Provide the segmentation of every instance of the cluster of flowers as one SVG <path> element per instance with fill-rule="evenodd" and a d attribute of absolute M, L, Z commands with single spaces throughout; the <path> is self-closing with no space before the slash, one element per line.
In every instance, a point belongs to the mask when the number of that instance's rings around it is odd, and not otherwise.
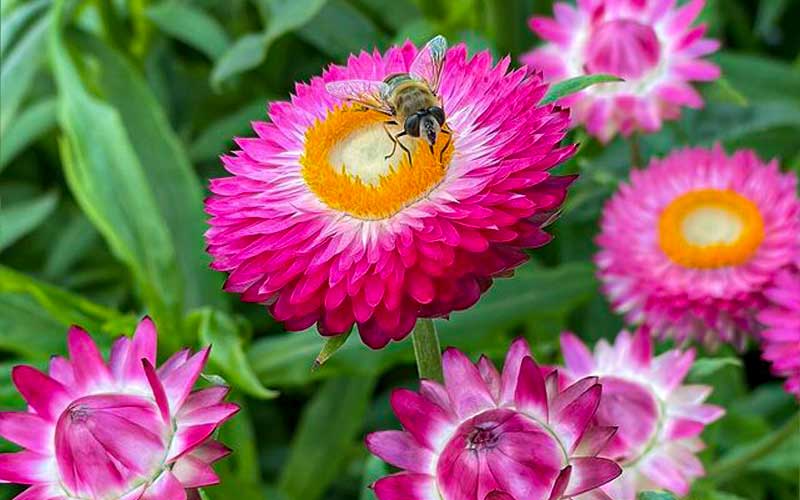
<path fill-rule="evenodd" d="M 387 156 L 387 116 L 376 107 L 358 110 L 329 90 L 331 83 L 344 80 L 368 83 L 410 71 L 420 53 L 410 42 L 385 53 L 362 53 L 297 87 L 291 101 L 271 103 L 268 123 L 254 123 L 256 137 L 236 139 L 240 149 L 222 159 L 232 176 L 213 180 L 206 208 L 211 217 L 207 240 L 215 269 L 228 273 L 225 289 L 264 305 L 291 331 L 315 326 L 325 336 L 341 335 L 356 326 L 364 343 L 375 349 L 408 336 L 419 318 L 438 318 L 473 305 L 497 278 L 510 276 L 527 258 L 526 250 L 546 244 L 551 237 L 543 230 L 555 216 L 574 177 L 553 175 L 550 170 L 574 155 L 575 145 L 560 145 L 570 127 L 580 124 L 604 143 L 619 135 L 656 131 L 684 107 L 701 108 L 703 100 L 688 82 L 717 79 L 719 68 L 700 58 L 719 48 L 694 22 L 705 2 L 690 0 L 678 8 L 673 0 L 577 0 L 577 5 L 555 4 L 555 19 L 533 18 L 531 28 L 548 42 L 522 58 L 532 69 L 510 70 L 508 57 L 495 64 L 486 52 L 469 57 L 463 44 L 447 50 L 435 88 L 449 132 L 427 142 L 397 135 L 392 141 L 409 155 Z M 374 483 L 379 500 L 631 500 L 643 489 L 664 488 L 684 496 L 704 468 L 696 457 L 703 428 L 723 415 L 722 409 L 705 403 L 710 387 L 682 384 L 695 356 L 692 350 L 673 349 L 654 358 L 653 339 L 699 340 L 708 345 L 759 339 L 776 372 L 788 378 L 786 389 L 800 396 L 800 208 L 796 177 L 744 150 L 728 155 L 718 147 L 681 149 L 632 173 L 604 209 L 596 265 L 608 299 L 636 330 L 619 334 L 613 346 L 600 340 L 593 353 L 572 334 L 562 334 L 563 367 L 539 367 L 523 339 L 510 347 L 502 373 L 485 357 L 475 364 L 454 348 L 443 353 L 444 384 L 422 379 L 419 392 L 396 390 L 390 402 L 404 430 L 379 432 L 366 437 L 370 451 L 403 471 Z M 49 376 L 27 366 L 14 368 L 13 381 L 29 405 L 28 412 L 0 412 L 0 434 L 25 450 L 0 456 L 0 481 L 32 485 L 18 499 L 183 499 L 218 479 L 209 465 L 229 452 L 211 433 L 238 408 L 223 401 L 226 388 L 210 387 L 191 393 L 209 352 L 180 351 L 155 370 L 156 329 L 146 318 L 132 337 L 115 342 L 107 365 L 86 333 L 74 327 L 67 336 L 71 360 L 52 358 Z M 549 82 L 590 73 L 613 73 L 626 81 L 594 86 L 553 105 L 539 105 Z"/>

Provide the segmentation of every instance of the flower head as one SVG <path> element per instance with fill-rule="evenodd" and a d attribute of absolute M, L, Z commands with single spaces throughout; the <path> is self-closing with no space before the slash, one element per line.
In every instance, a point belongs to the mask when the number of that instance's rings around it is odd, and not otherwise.
<path fill-rule="evenodd" d="M 617 311 L 625 313 L 629 322 L 646 324 L 658 335 L 682 339 L 693 337 L 709 343 L 732 342 L 741 345 L 746 333 L 759 331 L 755 316 L 765 303 L 764 290 L 780 270 L 790 264 L 800 252 L 796 236 L 800 231 L 800 202 L 797 195 L 797 179 L 793 173 L 782 174 L 776 162 L 762 163 L 752 151 L 740 151 L 729 157 L 718 146 L 710 150 L 697 148 L 675 151 L 662 160 L 654 159 L 646 170 L 631 172 L 631 182 L 622 186 L 605 207 L 598 242 L 600 249 L 596 259 L 604 290 Z"/>
<path fill-rule="evenodd" d="M 599 455 L 616 460 L 623 468 L 623 474 L 617 479 L 601 488 L 614 500 L 635 500 L 639 491 L 663 488 L 682 496 L 687 494 L 693 480 L 704 474 L 703 466 L 694 454 L 704 447 L 698 437 L 706 425 L 720 418 L 725 413 L 722 408 L 702 403 L 711 393 L 711 386 L 693 385 L 681 385 L 694 361 L 694 351 L 671 350 L 653 358 L 653 341 L 646 329 L 640 329 L 633 336 L 624 331 L 619 334 L 613 346 L 603 340 L 599 341 L 593 353 L 575 336 L 569 333 L 562 334 L 561 342 L 566 368 L 562 372 L 563 384 L 589 376 L 595 376 L 604 389 L 595 418 L 596 424 L 602 426 L 617 426 L 618 430 Z"/>
<path fill-rule="evenodd" d="M 718 50 L 718 41 L 703 38 L 706 25 L 691 26 L 704 6 L 705 0 L 692 0 L 677 8 L 674 0 L 579 0 L 576 7 L 561 2 L 554 5 L 555 19 L 535 17 L 530 20 L 530 28 L 549 43 L 522 56 L 522 61 L 534 68 L 541 69 L 548 80 L 560 80 L 585 74 L 606 73 L 622 77 L 624 82 L 594 86 L 562 101 L 573 108 L 573 122 L 585 124 L 589 133 L 607 142 L 619 132 L 626 136 L 636 131 L 654 132 L 660 129 L 663 120 L 675 119 L 679 116 L 681 107 L 700 108 L 703 104 L 702 98 L 688 82 L 715 80 L 720 74 L 718 67 L 699 58 Z"/>
<path fill-rule="evenodd" d="M 601 388 L 595 376 L 584 378 L 562 390 L 557 387 L 558 373 L 553 371 L 546 379 L 531 356 L 527 343 L 521 339 L 514 342 L 508 353 L 502 375 L 485 356 L 474 366 L 463 353 L 451 348 L 445 351 L 443 358 L 445 385 L 423 379 L 419 393 L 404 389 L 396 390 L 391 397 L 391 404 L 405 431 L 379 431 L 367 436 L 367 446 L 376 456 L 405 471 L 378 480 L 373 487 L 380 500 L 555 500 L 592 491 L 620 475 L 620 467 L 613 461 L 595 456 L 614 434 L 614 428 L 590 425 L 600 402 Z"/>
<path fill-rule="evenodd" d="M 547 88 L 540 79 L 521 70 L 509 72 L 508 57 L 495 66 L 486 51 L 469 58 L 462 44 L 447 51 L 438 93 L 452 137 L 441 134 L 433 146 L 418 138 L 400 137 L 400 144 L 409 151 L 407 156 L 386 134 L 398 131 L 385 114 L 347 103 L 328 92 L 325 85 L 340 80 L 382 80 L 388 75 L 407 72 L 418 51 L 410 42 L 383 54 L 376 52 L 351 56 L 346 66 L 333 66 L 307 84 L 298 84 L 291 102 L 271 103 L 269 110 L 270 123 L 254 123 L 256 138 L 236 140 L 241 149 L 222 159 L 232 176 L 211 180 L 212 195 L 205 207 L 211 217 L 207 240 L 215 269 L 229 273 L 225 289 L 242 294 L 242 300 L 267 304 L 272 315 L 290 330 L 302 330 L 315 324 L 323 335 L 342 334 L 356 324 L 364 343 L 376 349 L 408 335 L 418 317 L 441 317 L 474 304 L 497 276 L 505 276 L 526 259 L 523 249 L 541 246 L 551 239 L 541 228 L 562 203 L 573 177 L 555 177 L 547 171 L 571 155 L 575 147 L 558 147 L 568 125 L 568 112 L 550 106 L 537 106 Z"/>
<path fill-rule="evenodd" d="M 777 276 L 773 284 L 764 292 L 770 304 L 759 313 L 758 320 L 766 326 L 761 337 L 763 357 L 772 363 L 773 372 L 777 375 L 787 377 L 785 385 L 786 391 L 793 394 L 800 399 L 800 257 L 796 267 L 785 270 Z"/>
<path fill-rule="evenodd" d="M 89 498 L 107 500 L 186 500 L 186 490 L 218 483 L 211 464 L 229 453 L 229 449 L 210 437 L 217 427 L 239 409 L 235 404 L 222 402 L 228 388 L 217 386 L 190 392 L 208 358 L 209 348 L 193 355 L 187 350 L 179 351 L 156 370 L 154 366 L 156 353 L 156 328 L 148 317 L 140 322 L 132 339 L 121 337 L 112 346 L 109 362 L 105 363 L 93 341 L 84 330 L 73 326 L 67 335 L 70 358 L 52 357 L 48 376 L 29 366 L 16 366 L 12 372 L 12 379 L 29 406 L 28 412 L 0 412 L 0 436 L 24 448 L 20 452 L 0 454 L 0 481 L 31 485 L 19 498 L 62 500 Z"/>

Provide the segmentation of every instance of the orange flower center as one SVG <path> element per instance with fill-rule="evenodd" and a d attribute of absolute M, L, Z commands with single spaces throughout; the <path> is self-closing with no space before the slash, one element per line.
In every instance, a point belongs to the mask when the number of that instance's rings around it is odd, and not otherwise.
<path fill-rule="evenodd" d="M 674 262 L 687 268 L 717 268 L 741 264 L 745 262 L 756 252 L 764 237 L 764 223 L 757 206 L 750 200 L 731 190 L 711 189 L 703 189 L 686 193 L 673 200 L 662 212 L 659 221 L 659 244 L 667 256 Z"/>
<path fill-rule="evenodd" d="M 358 110 L 350 106 L 333 108 L 324 120 L 319 120 L 306 131 L 305 150 L 300 160 L 303 178 L 312 191 L 329 207 L 360 219 L 373 220 L 388 218 L 428 194 L 443 178 L 454 151 L 452 140 L 448 145 L 447 134 L 439 134 L 432 153 L 427 142 L 419 138 L 404 136 L 391 156 L 394 143 L 388 135 L 396 136 L 403 129 L 396 125 L 384 124 L 390 118 L 378 112 Z M 411 154 L 412 163 L 400 145 L 406 147 Z"/>

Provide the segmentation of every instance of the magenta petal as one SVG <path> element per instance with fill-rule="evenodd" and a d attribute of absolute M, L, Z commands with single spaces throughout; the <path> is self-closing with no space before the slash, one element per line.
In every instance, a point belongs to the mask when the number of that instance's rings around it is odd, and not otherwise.
<path fill-rule="evenodd" d="M 374 491 L 379 500 L 438 500 L 438 495 L 433 477 L 428 475 L 421 474 L 401 473 L 382 478 L 373 485 Z"/>
<path fill-rule="evenodd" d="M 177 416 L 187 414 L 197 409 L 202 408 L 220 403 L 228 393 L 230 389 L 225 386 L 212 386 L 192 392 L 187 398 L 180 410 Z"/>
<path fill-rule="evenodd" d="M 383 431 L 370 434 L 366 437 L 366 446 L 372 453 L 393 466 L 413 472 L 428 473 L 435 459 L 434 454 L 429 450 L 419 445 L 408 433 L 400 431 Z"/>
<path fill-rule="evenodd" d="M 216 424 L 203 424 L 191 426 L 179 426 L 177 431 L 174 436 L 165 462 L 171 462 L 197 447 L 204 441 L 209 438 L 216 428 Z"/>
<path fill-rule="evenodd" d="M 22 365 L 12 368 L 12 379 L 22 396 L 35 411 L 44 418 L 50 421 L 54 421 L 65 407 L 69 404 L 70 398 L 65 387 L 58 382 L 29 366 Z"/>
<path fill-rule="evenodd" d="M 177 478 L 170 471 L 166 471 L 150 486 L 149 486 L 139 500 L 187 500 L 186 492 L 183 486 Z"/>
<path fill-rule="evenodd" d="M 572 469 L 570 465 L 562 469 L 554 484 L 550 496 L 548 500 L 557 500 L 561 499 L 569 483 Z"/>
<path fill-rule="evenodd" d="M 0 435 L 9 441 L 29 450 L 39 452 L 48 452 L 52 446 L 51 437 L 51 429 L 47 421 L 38 415 L 33 413 L 21 412 L 0 412 Z"/>
<path fill-rule="evenodd" d="M 163 421 L 166 423 L 170 422 L 170 410 L 165 391 L 156 373 L 154 368 L 146 358 L 141 361 L 145 375 L 149 384 Z"/>
<path fill-rule="evenodd" d="M 119 373 L 115 372 L 115 377 L 119 380 L 129 380 L 144 381 L 144 374 L 142 370 L 142 359 L 146 359 L 151 365 L 155 366 L 156 360 L 157 333 L 155 326 L 150 318 L 146 316 L 140 321 L 125 353 L 124 359 L 119 360 Z"/>
<path fill-rule="evenodd" d="M 523 338 L 517 338 L 511 345 L 507 354 L 502 373 L 501 405 L 513 402 L 516 391 L 516 386 L 519 376 L 519 372 L 522 362 L 525 357 L 532 357 L 528 342 Z"/>
<path fill-rule="evenodd" d="M 515 394 L 515 404 L 517 409 L 530 415 L 543 422 L 548 423 L 549 417 L 548 400 L 544 380 L 540 369 L 531 357 L 525 357 L 522 362 Z"/>
<path fill-rule="evenodd" d="M 499 402 L 501 386 L 502 385 L 500 375 L 493 363 L 485 356 L 481 356 L 478 363 L 478 368 L 480 373 L 490 392 L 495 400 Z"/>
<path fill-rule="evenodd" d="M 207 361 L 211 347 L 207 347 L 194 355 L 181 365 L 177 367 L 167 375 L 162 375 L 162 381 L 172 413 L 176 413 L 185 401 L 201 372 Z"/>
<path fill-rule="evenodd" d="M 178 419 L 181 425 L 220 424 L 228 419 L 239 411 L 239 405 L 232 403 L 222 403 L 198 409 L 182 415 Z"/>
<path fill-rule="evenodd" d="M 56 484 L 39 484 L 41 485 L 32 486 L 15 497 L 14 500 L 70 500 L 60 492 L 64 491 Z"/>
<path fill-rule="evenodd" d="M 500 491 L 496 490 L 491 492 L 486 496 L 484 500 L 516 500 L 512 496 L 507 493 Z"/>
<path fill-rule="evenodd" d="M 575 454 L 581 456 L 596 456 L 601 452 L 617 432 L 617 427 L 610 427 L 594 425 L 587 429 L 575 450 Z"/>
<path fill-rule="evenodd" d="M 0 453 L 0 483 L 4 482 L 8 482 L 20 484 L 34 484 L 48 482 L 52 481 L 56 479 L 53 469 L 49 465 L 52 460 L 50 456 L 45 455 L 26 450 L 13 453 Z"/>
<path fill-rule="evenodd" d="M 581 377 L 592 372 L 595 366 L 594 358 L 591 353 L 582 341 L 576 336 L 569 332 L 561 333 L 560 341 L 565 363 L 569 371 L 577 377 Z"/>
<path fill-rule="evenodd" d="M 556 414 L 553 420 L 554 425 L 558 430 L 559 435 L 562 437 L 565 448 L 572 451 L 579 442 L 592 418 L 593 418 L 596 412 L 600 401 L 601 393 L 601 385 L 595 384 Z"/>
<path fill-rule="evenodd" d="M 430 449 L 434 449 L 446 430 L 452 425 L 443 409 L 422 396 L 409 390 L 399 389 L 392 392 L 390 403 L 398 419 L 403 426 L 417 441 Z"/>
<path fill-rule="evenodd" d="M 195 488 L 218 484 L 220 480 L 218 476 L 207 463 L 192 456 L 183 456 L 174 465 L 172 469 L 172 473 L 185 488 Z"/>
<path fill-rule="evenodd" d="M 587 491 L 594 489 L 607 483 L 618 477 L 622 472 L 621 467 L 615 462 L 609 459 L 592 457 L 579 457 L 572 459 L 571 464 L 573 468 L 568 487 L 565 492 L 566 496 L 578 495 Z"/>
<path fill-rule="evenodd" d="M 67 343 L 72 365 L 74 370 L 75 380 L 78 385 L 83 387 L 100 385 L 110 380 L 110 373 L 101 355 L 94 342 L 86 331 L 76 326 L 72 326 L 68 332 Z"/>
<path fill-rule="evenodd" d="M 442 361 L 444 373 L 445 385 L 456 413 L 459 417 L 464 418 L 478 413 L 483 410 L 494 407 L 495 402 L 478 370 L 463 353 L 450 347 L 444 352 Z"/>
<path fill-rule="evenodd" d="M 652 359 L 653 347 L 653 341 L 649 329 L 642 327 L 637 330 L 634 334 L 630 348 L 630 352 L 631 358 L 638 367 L 646 367 L 650 365 Z"/>

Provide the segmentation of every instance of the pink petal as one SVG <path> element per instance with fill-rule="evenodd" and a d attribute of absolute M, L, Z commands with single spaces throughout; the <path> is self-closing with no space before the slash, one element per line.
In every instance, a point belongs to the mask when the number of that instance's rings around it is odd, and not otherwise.
<path fill-rule="evenodd" d="M 492 396 L 497 401 L 499 402 L 501 386 L 502 385 L 500 375 L 493 363 L 487 357 L 482 355 L 479 360 L 478 365 L 478 369 Z"/>
<path fill-rule="evenodd" d="M 147 359 L 142 359 L 141 361 L 145 375 L 149 384 L 163 421 L 166 423 L 170 423 L 170 411 L 165 390 L 162 385 L 160 380 L 157 375 L 153 366 Z"/>
<path fill-rule="evenodd" d="M 621 467 L 615 462 L 609 459 L 592 457 L 580 457 L 571 459 L 571 464 L 573 467 L 568 487 L 565 492 L 566 496 L 578 495 L 587 491 L 594 489 L 607 483 L 619 476 L 622 472 Z"/>
<path fill-rule="evenodd" d="M 166 459 L 168 463 L 173 461 L 196 448 L 212 434 L 216 428 L 216 424 L 202 424 L 191 426 L 179 426 L 177 431 L 174 436 Z"/>
<path fill-rule="evenodd" d="M 485 498 L 485 500 L 516 500 L 512 496 L 504 492 L 495 490 L 489 493 Z"/>
<path fill-rule="evenodd" d="M 29 366 L 22 365 L 12 368 L 12 379 L 22 396 L 37 413 L 47 420 L 52 421 L 58 418 L 61 412 L 70 402 L 70 398 L 65 387 L 58 382 Z"/>
<path fill-rule="evenodd" d="M 70 500 L 60 492 L 64 491 L 57 484 L 43 484 L 32 486 L 15 497 L 14 500 Z"/>
<path fill-rule="evenodd" d="M 374 454 L 388 463 L 401 469 L 405 469 L 411 472 L 428 473 L 435 460 L 434 454 L 429 450 L 419 445 L 408 433 L 400 431 L 383 431 L 370 434 L 366 437 L 366 447 Z"/>
<path fill-rule="evenodd" d="M 149 486 L 139 500 L 186 500 L 187 498 L 185 489 L 178 479 L 170 471 L 166 471 L 150 486 Z"/>
<path fill-rule="evenodd" d="M 594 425 L 588 428 L 584 434 L 579 444 L 575 450 L 575 454 L 581 456 L 595 456 L 602 452 L 605 447 L 617 432 L 617 427 L 611 427 Z"/>
<path fill-rule="evenodd" d="M 181 365 L 176 368 L 162 379 L 167 398 L 169 402 L 171 411 L 176 414 L 189 394 L 206 363 L 210 352 L 210 347 L 207 347 L 194 355 Z"/>
<path fill-rule="evenodd" d="M 569 483 L 572 469 L 572 466 L 568 466 L 562 469 L 554 484 L 550 495 L 549 500 L 557 500 L 561 499 Z"/>
<path fill-rule="evenodd" d="M 210 466 L 205 462 L 191 456 L 185 456 L 176 461 L 172 469 L 172 472 L 178 481 L 182 484 L 184 488 L 195 488 L 217 484 L 219 483 L 220 479 Z"/>
<path fill-rule="evenodd" d="M 649 330 L 645 328 L 639 328 L 634 334 L 630 348 L 630 355 L 636 366 L 643 368 L 649 366 L 652 359 L 653 347 L 653 341 Z"/>
<path fill-rule="evenodd" d="M 595 367 L 594 359 L 592 354 L 583 342 L 576 336 L 570 332 L 565 332 L 561 334 L 560 341 L 565 364 L 571 374 L 577 377 L 581 377 L 592 372 Z"/>
<path fill-rule="evenodd" d="M 107 383 L 111 378 L 110 372 L 94 342 L 86 331 L 76 326 L 72 326 L 69 330 L 67 340 L 68 348 L 74 372 L 75 379 L 77 384 L 83 387 L 91 386 L 92 387 L 101 385 Z"/>
<path fill-rule="evenodd" d="M 434 479 L 432 476 L 421 474 L 402 473 L 382 478 L 373 485 L 374 491 L 379 500 L 439 500 Z"/>
<path fill-rule="evenodd" d="M 227 386 L 212 386 L 190 393 L 183 405 L 178 416 L 189 413 L 197 409 L 215 405 L 223 400 L 230 390 Z"/>
<path fill-rule="evenodd" d="M 533 416 L 537 419 L 547 423 L 549 418 L 548 400 L 543 376 L 539 367 L 530 357 L 525 357 L 522 362 L 515 394 L 515 404 L 518 410 Z"/>
<path fill-rule="evenodd" d="M 519 377 L 519 372 L 522 362 L 525 357 L 532 357 L 530 349 L 526 340 L 520 337 L 512 343 L 507 353 L 505 362 L 502 373 L 502 383 L 500 403 L 502 405 L 508 404 L 514 401 L 516 391 L 516 387 Z"/>
<path fill-rule="evenodd" d="M 600 401 L 601 393 L 601 385 L 595 384 L 572 402 L 565 407 L 554 416 L 554 424 L 563 443 L 566 449 L 572 451 L 579 442 L 589 423 L 596 413 Z"/>
<path fill-rule="evenodd" d="M 230 418 L 240 410 L 239 405 L 232 403 L 221 403 L 215 405 L 197 409 L 191 412 L 188 412 L 178 418 L 180 425 L 189 425 L 212 424 L 218 425 Z"/>
<path fill-rule="evenodd" d="M 396 389 L 391 396 L 390 403 L 398 419 L 402 425 L 417 441 L 430 449 L 434 449 L 442 438 L 446 436 L 446 432 L 451 426 L 449 419 L 442 408 L 418 394 L 406 389 Z"/>
<path fill-rule="evenodd" d="M 461 418 L 466 418 L 479 412 L 495 406 L 495 402 L 478 370 L 463 353 L 453 348 L 448 348 L 444 353 L 442 358 L 445 385 L 456 413 Z"/>
<path fill-rule="evenodd" d="M 52 459 L 50 456 L 37 453 L 27 450 L 13 453 L 0 453 L 0 483 L 4 482 L 8 482 L 20 484 L 32 484 L 48 482 L 56 479 L 52 466 Z"/>
<path fill-rule="evenodd" d="M 0 435 L 9 441 L 29 450 L 46 453 L 50 451 L 52 447 L 52 442 L 48 440 L 52 438 L 52 428 L 45 419 L 34 413 L 20 412 L 0 412 Z"/>

